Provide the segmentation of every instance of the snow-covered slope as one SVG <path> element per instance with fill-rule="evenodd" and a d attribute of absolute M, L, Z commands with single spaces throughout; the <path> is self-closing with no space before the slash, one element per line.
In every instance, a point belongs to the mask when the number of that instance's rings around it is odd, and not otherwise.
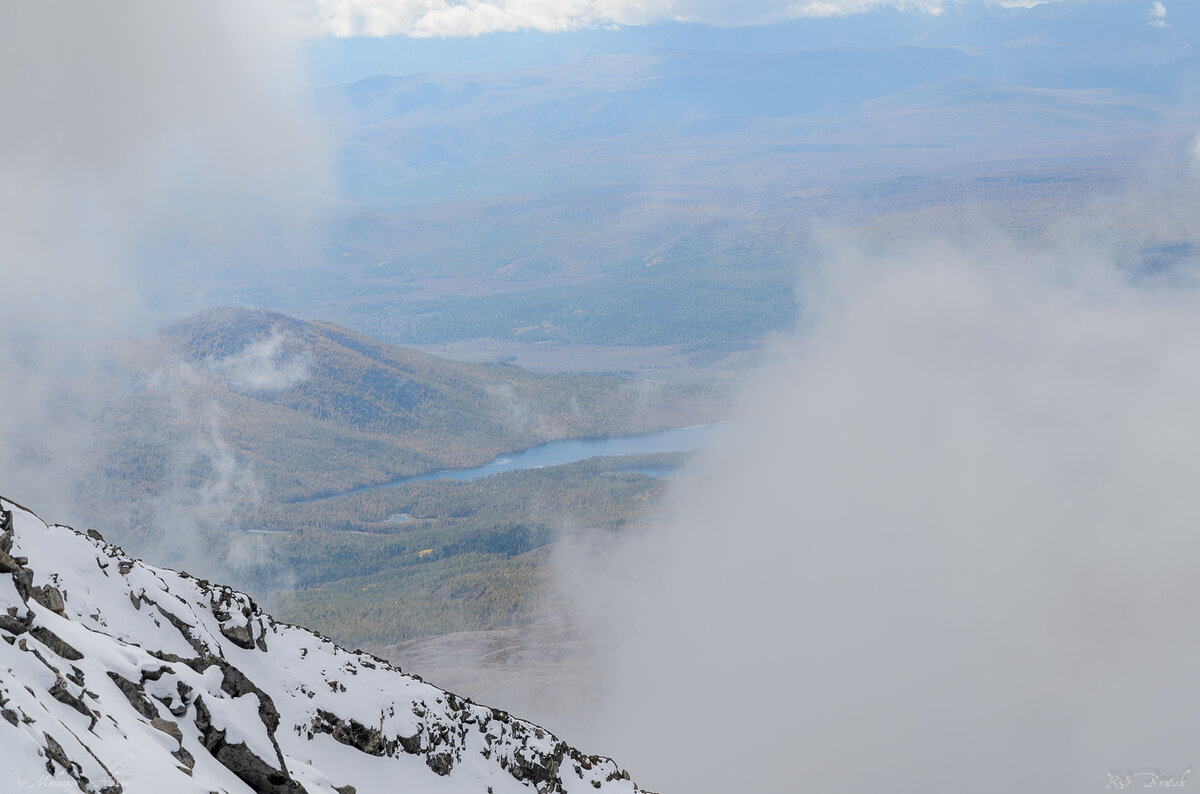
<path fill-rule="evenodd" d="M 346 651 L 326 638 L 262 614 L 246 594 L 133 559 L 93 531 L 83 534 L 65 526 L 47 525 L 21 506 L 0 498 L 0 780 L 0 791 L 65 786 L 91 792 L 284 792 L 444 794 L 530 792 L 633 794 L 641 790 L 609 759 L 581 754 L 539 727 L 447 693 L 366 654 Z"/>

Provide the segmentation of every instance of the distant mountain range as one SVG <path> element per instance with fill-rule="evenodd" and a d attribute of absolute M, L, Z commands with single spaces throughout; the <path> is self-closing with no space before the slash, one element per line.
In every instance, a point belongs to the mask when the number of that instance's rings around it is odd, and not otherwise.
<path fill-rule="evenodd" d="M 1091 81 L 1091 88 L 1119 73 L 1130 73 L 1200 54 L 1200 11 L 1194 2 L 1164 2 L 1165 17 L 1151 16 L 1152 4 L 1144 0 L 1106 0 L 1049 2 L 1025 8 L 970 0 L 944 3 L 940 15 L 880 4 L 860 14 L 791 20 L 763 26 L 722 28 L 696 23 L 662 22 L 641 26 L 609 27 L 550 34 L 533 31 L 493 34 L 461 39 L 412 39 L 404 37 L 313 38 L 305 46 L 314 79 L 321 83 L 347 83 L 378 74 L 404 75 L 439 72 L 499 72 L 561 64 L 594 55 L 651 54 L 687 52 L 728 52 L 761 53 L 842 48 L 875 48 L 908 45 L 956 48 L 994 61 L 1003 75 L 1043 81 Z M 1061 67 L 1071 64 L 1078 68 L 1065 73 Z"/>
<path fill-rule="evenodd" d="M 529 32 L 432 41 L 396 37 L 311 40 L 307 46 L 317 79 L 313 102 L 333 144 L 332 165 L 341 201 L 319 217 L 301 263 L 287 240 L 254 232 L 233 242 L 205 239 L 170 242 L 182 293 L 154 260 L 159 306 L 195 308 L 197 282 L 204 285 L 203 302 L 261 306 L 294 315 L 327 318 L 389 342 L 437 345 L 480 339 L 581 345 L 735 345 L 793 329 L 798 313 L 793 287 L 822 255 L 820 236 L 832 229 L 849 239 L 862 239 L 864 225 L 914 235 L 974 234 L 944 222 L 947 214 L 989 219 L 1023 240 L 1076 223 L 1097 202 L 1137 188 L 1153 157 L 1179 173 L 1200 120 L 1200 3 L 1166 2 L 1161 16 L 1145 0 L 1097 0 L 1012 8 L 979 2 L 946 3 L 940 15 L 880 7 L 854 15 L 727 30 L 682 22 L 548 34 Z M 1152 247 L 1196 244 L 1172 237 L 1137 241 Z M 1153 238 L 1154 223 L 1130 223 Z"/>
<path fill-rule="evenodd" d="M 498 194 L 532 195 L 567 183 L 575 189 L 643 180 L 665 191 L 687 183 L 700 192 L 722 184 L 730 201 L 737 187 L 756 186 L 755 203 L 779 201 L 784 176 L 807 182 L 815 175 L 793 154 L 823 151 L 820 173 L 828 179 L 847 173 L 855 162 L 845 147 L 876 153 L 903 146 L 906 151 L 881 158 L 884 169 L 913 168 L 914 150 L 956 149 L 987 157 L 1008 147 L 1054 148 L 1069 136 L 1085 146 L 1184 125 L 1194 119 L 1194 109 L 1174 107 L 1200 76 L 1200 59 L 1188 58 L 1112 80 L 1023 82 L 1008 79 L 991 60 L 952 48 L 906 47 L 783 53 L 700 53 L 598 57 L 555 68 L 503 74 L 383 76 L 321 90 L 318 100 L 340 143 L 336 169 L 346 198 L 367 204 L 395 201 L 477 199 Z"/>

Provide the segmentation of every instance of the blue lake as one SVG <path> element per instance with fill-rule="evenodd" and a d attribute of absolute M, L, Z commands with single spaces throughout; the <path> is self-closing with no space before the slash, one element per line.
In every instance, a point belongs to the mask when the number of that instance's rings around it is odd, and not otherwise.
<path fill-rule="evenodd" d="M 551 442 L 501 456 L 486 464 L 474 468 L 446 470 L 399 478 L 388 482 L 358 488 L 336 496 L 343 496 L 413 482 L 446 479 L 460 481 L 468 481 L 508 471 L 539 468 L 564 464 L 599 456 L 622 456 L 691 451 L 705 447 L 713 440 L 719 424 L 707 424 L 625 436 L 595 439 L 580 439 Z M 628 470 L 655 476 L 670 476 L 670 470 L 662 467 L 632 468 Z"/>

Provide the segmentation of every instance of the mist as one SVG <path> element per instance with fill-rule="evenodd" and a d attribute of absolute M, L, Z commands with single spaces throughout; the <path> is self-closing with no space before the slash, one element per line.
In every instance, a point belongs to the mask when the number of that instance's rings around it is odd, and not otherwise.
<path fill-rule="evenodd" d="M 208 370 L 216 377 L 227 383 L 233 388 L 248 392 L 285 390 L 302 382 L 308 378 L 313 359 L 307 348 L 292 356 L 285 356 L 282 349 L 288 337 L 276 327 L 266 338 L 251 342 L 240 352 L 221 358 L 209 358 L 206 362 Z"/>
<path fill-rule="evenodd" d="M 97 426 L 105 406 L 138 380 L 138 363 L 123 360 L 120 348 L 128 337 L 149 328 L 147 296 L 166 280 L 179 277 L 168 262 L 144 259 L 150 241 L 164 238 L 219 239 L 251 215 L 260 226 L 297 222 L 298 206 L 320 194 L 325 185 L 325 144 L 309 112 L 302 73 L 287 36 L 289 13 L 283 4 L 219 2 L 159 3 L 127 0 L 110 3 L 7 3 L 0 13 L 0 98 L 7 119 L 0 132 L 0 238 L 5 330 L 0 348 L 0 476 L 5 492 L 35 507 L 53 521 L 80 521 L 77 487 L 107 450 L 97 447 Z"/>
<path fill-rule="evenodd" d="M 1195 760 L 1200 692 L 1193 683 L 1200 645 L 1195 633 L 1200 507 L 1194 461 L 1200 442 L 1200 297 L 1187 273 L 1148 282 L 1076 248 L 1035 252 L 990 240 L 977 248 L 927 244 L 880 254 L 842 246 L 805 286 L 805 322 L 748 387 L 736 420 L 671 495 L 653 527 L 604 554 L 568 554 L 563 585 L 597 644 L 605 673 L 600 701 L 580 708 L 563 734 L 622 760 L 641 784 L 660 791 L 920 791 L 1103 790 L 1112 774 L 1184 775 Z"/>

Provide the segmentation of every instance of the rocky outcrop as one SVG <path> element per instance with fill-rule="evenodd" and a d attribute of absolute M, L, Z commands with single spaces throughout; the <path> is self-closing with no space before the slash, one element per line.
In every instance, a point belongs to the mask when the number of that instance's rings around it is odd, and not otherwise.
<path fill-rule="evenodd" d="M 212 715 L 201 697 L 197 697 L 194 703 L 196 725 L 203 745 L 218 761 L 259 794 L 290 794 L 304 790 L 301 785 L 290 777 L 281 757 L 278 767 L 272 765 L 251 751 L 245 742 L 228 742 L 228 729 L 214 724 Z"/>
<path fill-rule="evenodd" d="M 91 794 L 146 791 L 365 794 L 424 787 L 420 781 L 445 780 L 450 792 L 568 794 L 597 791 L 630 794 L 640 791 L 611 760 L 579 753 L 541 728 L 435 688 L 366 653 L 346 651 L 320 635 L 270 619 L 245 594 L 180 573 L 145 565 L 104 541 L 100 533 L 46 525 L 18 505 L 0 499 L 0 766 L 30 786 L 71 785 Z M 334 780 L 322 768 L 338 770 Z"/>

